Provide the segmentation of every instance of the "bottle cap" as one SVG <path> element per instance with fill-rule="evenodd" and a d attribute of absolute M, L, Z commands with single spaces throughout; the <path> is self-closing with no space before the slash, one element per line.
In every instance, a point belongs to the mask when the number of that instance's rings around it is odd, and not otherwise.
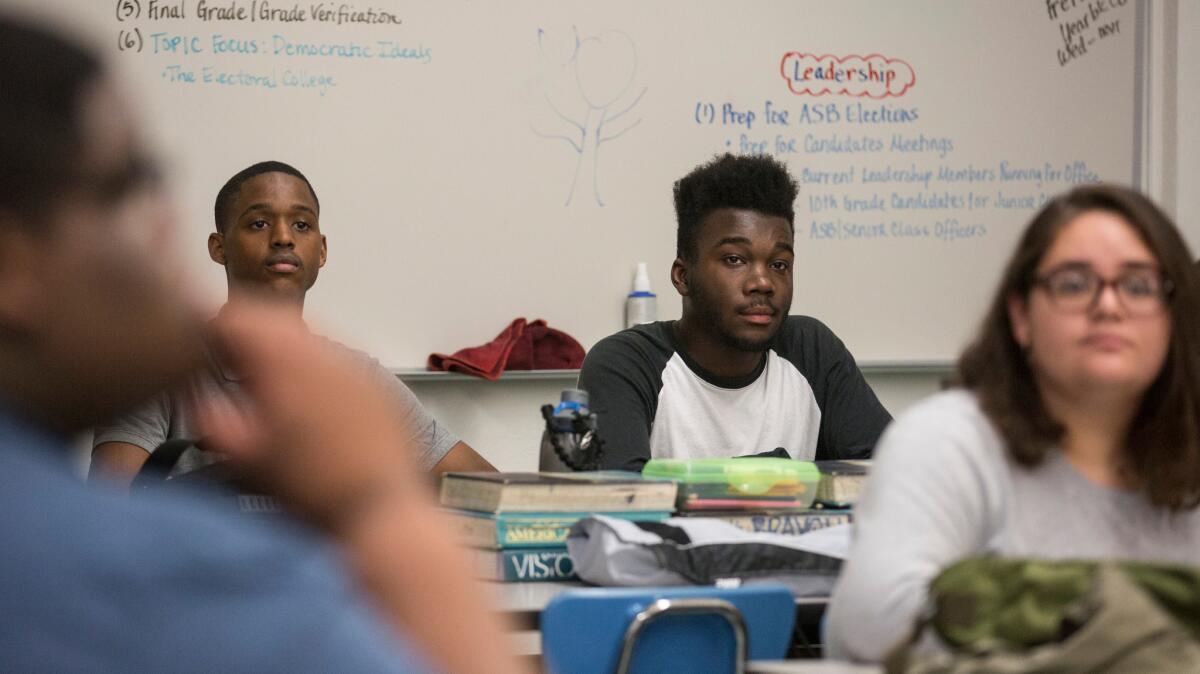
<path fill-rule="evenodd" d="M 565 402 L 574 402 L 587 405 L 589 397 L 587 391 L 582 389 L 562 389 L 560 401 Z"/>
<path fill-rule="evenodd" d="M 650 293 L 651 290 L 647 267 L 647 263 L 643 262 L 638 262 L 633 285 L 633 293 Z"/>

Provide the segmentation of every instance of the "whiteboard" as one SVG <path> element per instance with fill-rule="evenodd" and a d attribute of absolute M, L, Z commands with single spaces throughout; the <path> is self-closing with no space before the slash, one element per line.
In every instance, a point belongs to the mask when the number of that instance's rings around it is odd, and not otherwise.
<path fill-rule="evenodd" d="M 318 328 L 398 368 L 422 365 L 429 353 L 487 342 L 514 317 L 544 318 L 589 346 L 622 327 L 622 306 L 637 262 L 648 261 L 662 319 L 679 316 L 680 302 L 667 280 L 676 241 L 671 183 L 718 152 L 768 152 L 786 161 L 802 186 L 797 208 L 794 312 L 821 317 L 863 362 L 945 361 L 954 357 L 972 333 L 1015 238 L 1041 201 L 1082 181 L 1140 182 L 1139 10 L 1136 0 L 970 2 L 912 1 L 608 2 L 467 1 L 342 3 L 259 0 L 53 0 L 25 2 L 90 34 L 113 61 L 172 175 L 182 221 L 181 248 L 198 285 L 213 298 L 224 297 L 224 275 L 205 252 L 215 192 L 230 175 L 257 160 L 281 159 L 305 171 L 318 192 L 330 256 L 305 309 Z"/>

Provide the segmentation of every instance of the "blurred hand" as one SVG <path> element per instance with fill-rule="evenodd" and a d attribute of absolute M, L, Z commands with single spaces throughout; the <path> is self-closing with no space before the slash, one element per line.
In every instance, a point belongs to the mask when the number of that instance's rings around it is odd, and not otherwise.
<path fill-rule="evenodd" d="M 216 399 L 197 412 L 206 447 L 223 453 L 246 470 L 250 478 L 319 525 L 337 533 L 374 500 L 424 491 L 403 445 L 410 442 L 383 388 L 362 374 L 362 369 L 309 333 L 293 312 L 266 304 L 245 301 L 229 304 L 212 325 L 214 344 L 222 360 L 238 373 L 251 405 L 240 410 L 227 398 Z"/>
<path fill-rule="evenodd" d="M 520 672 L 523 666 L 515 660 L 498 616 L 484 602 L 489 593 L 474 577 L 471 562 L 452 537 L 453 525 L 436 508 L 405 444 L 411 442 L 380 382 L 372 379 L 358 366 L 309 333 L 294 312 L 249 301 L 230 302 L 213 325 L 219 357 L 239 374 L 251 404 L 240 410 L 225 398 L 197 413 L 209 446 L 223 452 L 288 505 L 335 535 L 358 582 L 395 626 L 449 672 Z M 463 634 L 471 635 L 470 648 L 463 648 Z"/>

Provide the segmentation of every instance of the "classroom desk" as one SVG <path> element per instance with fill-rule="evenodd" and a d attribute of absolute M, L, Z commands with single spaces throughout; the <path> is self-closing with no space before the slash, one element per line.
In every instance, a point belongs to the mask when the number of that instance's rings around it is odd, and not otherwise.
<path fill-rule="evenodd" d="M 879 674 L 884 670 L 876 665 L 867 665 L 819 660 L 780 660 L 778 661 L 748 661 L 746 670 L 747 674 Z"/>
<path fill-rule="evenodd" d="M 498 594 L 497 604 L 502 612 L 512 614 L 539 614 L 553 598 L 566 590 L 590 586 L 579 581 L 564 581 L 562 582 L 527 582 L 507 583 L 491 582 L 487 584 L 494 588 Z"/>
<path fill-rule="evenodd" d="M 518 655 L 537 655 L 541 653 L 540 632 L 540 613 L 555 596 L 569 589 L 594 587 L 581 582 L 569 581 L 565 582 L 487 583 L 496 593 L 493 605 L 497 606 L 500 612 L 508 616 L 515 631 L 512 635 Z M 800 597 L 795 599 L 797 610 L 797 621 L 810 643 L 818 643 L 818 626 L 829 597 Z"/>
<path fill-rule="evenodd" d="M 569 589 L 587 587 L 584 583 L 571 581 L 564 582 L 486 583 L 497 593 L 493 604 L 510 620 L 510 626 L 514 631 L 511 636 L 515 651 L 518 655 L 529 656 L 541 655 L 540 613 L 555 596 Z"/>

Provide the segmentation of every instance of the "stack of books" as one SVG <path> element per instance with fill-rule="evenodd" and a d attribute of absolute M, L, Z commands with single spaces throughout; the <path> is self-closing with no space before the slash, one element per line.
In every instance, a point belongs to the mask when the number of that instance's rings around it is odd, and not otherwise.
<path fill-rule="evenodd" d="M 819 529 L 852 523 L 852 511 L 848 509 L 806 508 L 789 509 L 785 508 L 763 508 L 756 509 L 713 511 L 698 511 L 680 512 L 684 516 L 695 516 L 717 518 L 728 522 L 747 532 L 756 533 L 770 533 L 789 536 L 799 536 Z"/>
<path fill-rule="evenodd" d="M 815 462 L 820 474 L 820 480 L 814 502 L 820 507 L 850 509 L 857 502 L 863 485 L 867 477 L 871 462 L 867 460 L 834 460 Z"/>
<path fill-rule="evenodd" d="M 575 522 L 594 513 L 632 520 L 662 521 L 670 516 L 676 497 L 676 485 L 670 481 L 643 479 L 639 474 L 612 471 L 577 473 L 448 473 L 442 478 L 440 504 L 450 512 L 461 537 L 475 549 L 477 575 L 484 579 L 511 582 L 572 580 L 577 578 L 565 545 L 568 531 Z"/>

